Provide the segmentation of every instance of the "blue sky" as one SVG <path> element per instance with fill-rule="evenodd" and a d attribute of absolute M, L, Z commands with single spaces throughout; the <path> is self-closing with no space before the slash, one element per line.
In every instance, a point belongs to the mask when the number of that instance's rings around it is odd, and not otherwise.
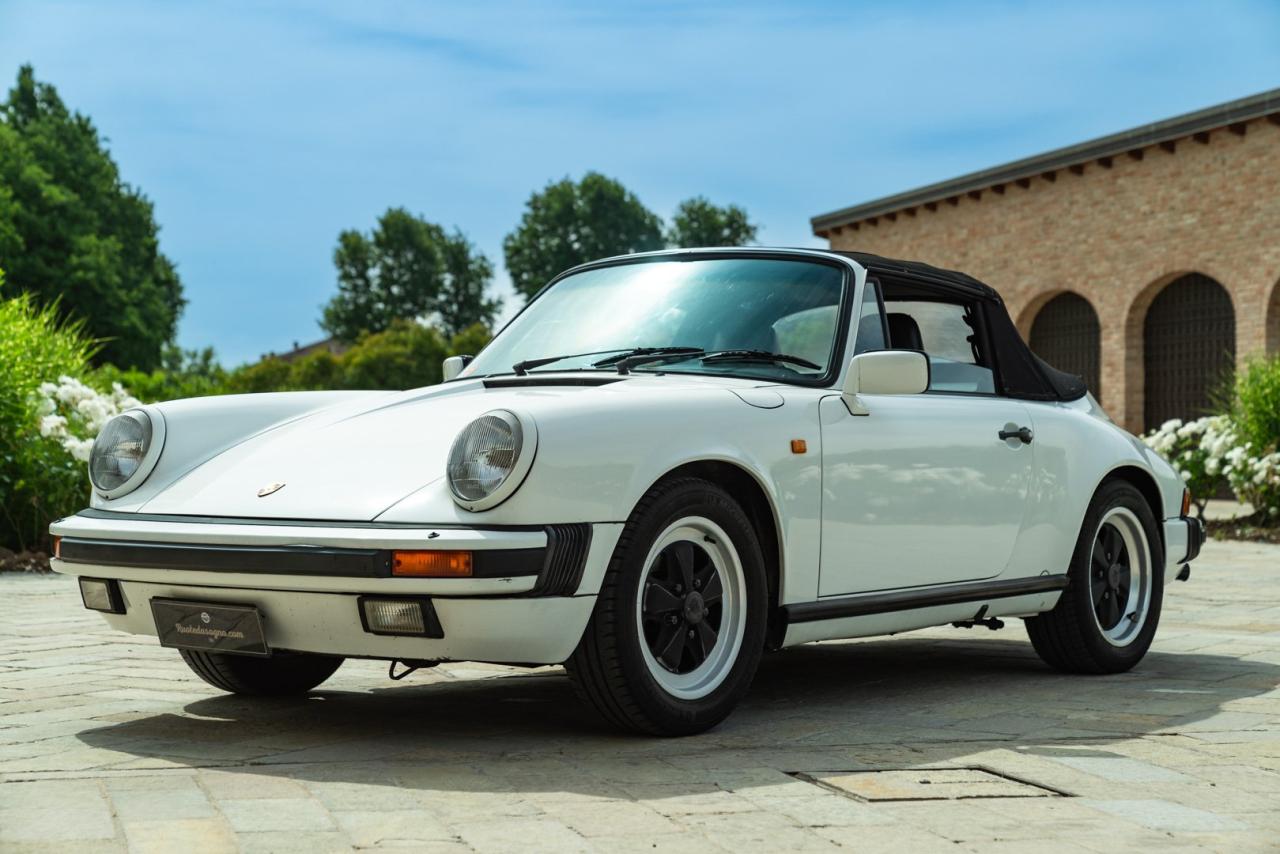
<path fill-rule="evenodd" d="M 179 336 L 184 347 L 212 345 L 230 365 L 322 336 L 315 319 L 335 287 L 331 253 L 340 229 L 370 227 L 380 212 L 395 204 L 467 233 L 499 267 L 498 288 L 515 308 L 501 264 L 501 239 L 517 223 L 529 194 L 552 180 L 594 169 L 616 177 L 663 217 L 691 194 L 744 205 L 760 224 L 764 244 L 819 245 L 807 225 L 815 214 L 1280 85 L 1280 2 L 883 3 L 817 2 L 606 3 L 602 2 L 330 3 L 0 2 L 0 73 L 10 82 L 19 64 L 30 61 L 70 105 L 92 116 L 128 179 L 155 202 L 163 250 L 177 263 L 189 301 Z"/>

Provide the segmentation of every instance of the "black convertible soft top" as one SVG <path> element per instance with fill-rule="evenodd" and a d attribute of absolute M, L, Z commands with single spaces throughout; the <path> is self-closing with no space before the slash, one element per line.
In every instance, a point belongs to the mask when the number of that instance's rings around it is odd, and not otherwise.
<path fill-rule="evenodd" d="M 1032 400 L 1075 400 L 1085 395 L 1088 390 L 1082 378 L 1053 368 L 1033 353 L 1018 332 L 999 294 L 991 287 L 966 274 L 934 267 L 925 263 L 890 259 L 862 252 L 834 251 L 832 253 L 852 259 L 872 273 L 885 277 L 902 276 L 943 286 L 978 300 L 982 307 L 997 366 L 997 383 L 1003 394 L 1013 398 Z"/>

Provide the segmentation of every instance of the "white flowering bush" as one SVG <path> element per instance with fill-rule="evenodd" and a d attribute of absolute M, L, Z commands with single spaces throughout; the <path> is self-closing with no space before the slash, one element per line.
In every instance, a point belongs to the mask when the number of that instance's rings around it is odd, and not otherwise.
<path fill-rule="evenodd" d="M 1184 422 L 1180 419 L 1171 419 L 1143 438 L 1144 442 L 1170 462 L 1189 488 L 1199 514 L 1203 515 L 1205 503 L 1223 487 L 1227 485 L 1225 454 L 1229 448 L 1229 419 L 1225 416 L 1211 416 Z"/>
<path fill-rule="evenodd" d="M 1272 449 L 1259 449 L 1246 439 L 1230 415 L 1215 415 L 1188 421 L 1173 419 L 1162 424 L 1158 429 L 1143 437 L 1144 442 L 1170 462 L 1188 485 L 1199 514 L 1203 516 L 1205 503 L 1225 486 L 1230 488 L 1240 500 L 1252 504 L 1255 510 L 1269 517 L 1280 517 L 1280 453 Z"/>
<path fill-rule="evenodd" d="M 141 406 L 140 402 L 129 394 L 119 383 L 113 383 L 109 393 L 101 393 L 73 377 L 62 375 L 57 383 L 45 382 L 39 386 L 36 408 L 39 432 L 44 437 L 54 439 L 79 462 L 88 462 L 94 439 L 100 430 L 110 419 L 127 410 Z"/>
<path fill-rule="evenodd" d="M 1228 454 L 1228 462 L 1225 468 L 1231 488 L 1241 500 L 1252 504 L 1256 511 L 1273 522 L 1280 518 L 1280 451 L 1261 454 L 1254 451 L 1251 442 L 1232 449 Z"/>
<path fill-rule="evenodd" d="M 79 421 L 54 409 L 40 414 L 41 383 L 62 376 L 88 377 L 94 345 L 79 322 L 60 321 L 56 306 L 39 306 L 25 293 L 9 299 L 0 298 L 0 548 L 16 551 L 49 551 L 48 523 L 84 507 L 89 489 L 85 464 L 76 461 L 57 439 L 40 435 L 40 423 L 44 415 L 61 414 L 67 418 L 67 429 L 83 430 Z"/>

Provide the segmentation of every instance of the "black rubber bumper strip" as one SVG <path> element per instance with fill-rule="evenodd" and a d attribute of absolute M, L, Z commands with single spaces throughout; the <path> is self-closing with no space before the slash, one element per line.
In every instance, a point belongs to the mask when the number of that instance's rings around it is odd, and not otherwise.
<path fill-rule="evenodd" d="M 60 556 L 63 561 L 109 566 L 215 572 L 229 572 L 362 578 L 391 578 L 392 550 L 298 546 L 247 546 L 120 541 L 63 537 L 60 546 Z M 494 578 L 538 576 L 545 564 L 547 548 L 474 550 L 472 578 Z"/>
<path fill-rule="evenodd" d="M 1183 517 L 1183 520 L 1187 526 L 1188 542 L 1186 555 L 1180 563 L 1188 563 L 1194 560 L 1199 555 L 1206 538 L 1206 533 L 1203 521 L 1197 518 Z"/>
<path fill-rule="evenodd" d="M 1067 586 L 1068 576 L 1062 574 L 986 582 L 966 583 L 922 590 L 910 590 L 842 597 L 783 606 L 789 624 L 872 615 L 947 605 L 986 601 L 1062 590 Z"/>

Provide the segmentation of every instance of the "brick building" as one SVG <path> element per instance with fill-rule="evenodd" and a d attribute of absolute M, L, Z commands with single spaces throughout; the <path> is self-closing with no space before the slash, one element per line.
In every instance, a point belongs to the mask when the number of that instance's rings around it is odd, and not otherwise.
<path fill-rule="evenodd" d="M 811 227 L 833 247 L 917 260 L 969 273 L 999 289 L 1025 338 L 1049 362 L 1084 377 L 1113 418 L 1133 431 L 1152 428 L 1168 418 L 1202 415 L 1225 374 L 1251 355 L 1280 352 L 1280 93 L 1279 89 L 815 217 Z"/>

